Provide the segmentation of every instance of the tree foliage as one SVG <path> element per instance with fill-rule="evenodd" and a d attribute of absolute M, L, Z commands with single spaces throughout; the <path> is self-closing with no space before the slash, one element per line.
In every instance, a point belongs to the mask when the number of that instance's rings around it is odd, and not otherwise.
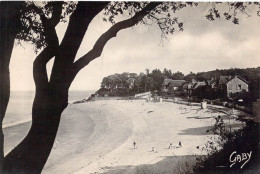
<path fill-rule="evenodd" d="M 36 53 L 43 48 L 47 46 L 47 45 L 44 33 L 43 21 L 45 20 L 44 18 L 48 19 L 47 20 L 51 18 L 54 13 L 55 10 L 57 10 L 57 3 L 56 3 L 52 1 L 45 1 L 39 2 L 27 1 L 25 2 L 24 2 L 23 6 L 20 11 L 21 15 L 20 21 L 21 25 L 21 27 L 20 32 L 16 35 L 17 40 L 17 44 L 21 44 L 22 41 L 29 42 L 33 44 L 34 46 L 34 50 Z M 59 17 L 59 21 L 63 22 L 67 22 L 68 16 L 75 10 L 77 3 L 75 2 L 71 2 L 67 1 L 69 2 L 62 2 L 62 13 Z"/>
<path fill-rule="evenodd" d="M 53 1 L 46 1 L 40 2 L 26 1 L 21 9 L 21 29 L 17 36 L 17 44 L 21 44 L 22 40 L 23 41 L 31 42 L 35 47 L 34 49 L 36 53 L 42 48 L 46 47 L 46 43 L 42 23 L 41 15 L 44 15 L 47 19 L 51 17 L 54 9 L 55 9 Z M 177 31 L 184 31 L 184 22 L 179 20 L 178 15 L 178 11 L 188 6 L 191 7 L 195 7 L 199 5 L 199 3 L 193 2 L 164 2 L 162 3 L 158 3 L 158 5 L 146 15 L 142 17 L 138 23 L 140 23 L 148 26 L 151 25 L 157 25 L 161 31 L 161 38 L 166 39 L 168 34 L 172 34 Z M 228 10 L 222 11 L 220 10 L 223 4 L 223 3 L 211 2 L 207 4 L 207 11 L 205 14 L 205 18 L 210 21 L 213 21 L 217 19 L 223 18 L 231 21 L 235 24 L 239 24 L 239 14 L 250 16 L 248 7 L 254 6 L 258 6 L 257 15 L 260 16 L 260 6 L 258 2 L 230 2 L 224 3 L 228 8 Z M 132 17 L 137 13 L 141 11 L 150 2 L 111 2 L 103 9 L 103 21 L 108 22 L 115 24 L 124 18 Z M 73 12 L 77 6 L 77 2 L 65 1 L 62 6 L 62 13 L 60 16 L 60 22 L 67 22 L 70 16 Z"/>

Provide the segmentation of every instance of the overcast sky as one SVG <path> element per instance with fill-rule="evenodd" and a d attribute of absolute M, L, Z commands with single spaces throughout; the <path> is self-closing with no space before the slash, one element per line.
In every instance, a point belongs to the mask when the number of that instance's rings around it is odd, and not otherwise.
<path fill-rule="evenodd" d="M 149 26 L 139 25 L 120 31 L 116 38 L 111 39 L 107 44 L 101 56 L 93 61 L 78 74 L 71 87 L 70 90 L 97 90 L 104 76 L 110 75 L 115 73 L 130 72 L 138 73 L 144 72 L 146 68 L 151 70 L 157 68 L 161 69 L 165 68 L 173 70 L 172 72 L 180 71 L 187 75 L 190 71 L 195 72 L 209 71 L 217 69 L 240 68 L 256 67 L 260 66 L 260 51 L 259 47 L 260 43 L 260 17 L 256 16 L 255 9 L 249 8 L 247 12 L 253 16 L 249 17 L 243 15 L 240 19 L 240 25 L 235 25 L 230 21 L 224 19 L 220 19 L 212 22 L 205 19 L 207 4 L 201 4 L 196 8 L 185 8 L 176 14 L 184 23 L 184 31 L 175 33 L 168 37 L 168 41 L 164 40 L 163 47 L 160 43 L 161 38 L 160 31 L 156 25 Z M 33 50 L 33 46 L 24 42 L 22 46 L 15 46 L 13 52 L 10 65 L 11 83 L 11 90 L 35 90 L 33 81 L 32 68 L 33 61 L 36 56 Z M 102 14 L 94 19 L 89 28 L 78 52 L 77 57 L 84 55 L 91 48 L 98 37 L 112 25 L 102 21 Z M 66 29 L 67 24 L 61 24 L 56 27 L 60 40 L 62 38 Z M 48 70 L 50 71 L 53 61 L 48 63 Z"/>

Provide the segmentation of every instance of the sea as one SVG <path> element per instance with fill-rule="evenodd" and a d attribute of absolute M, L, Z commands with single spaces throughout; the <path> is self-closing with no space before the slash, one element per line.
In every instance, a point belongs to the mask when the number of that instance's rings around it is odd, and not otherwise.
<path fill-rule="evenodd" d="M 9 102 L 4 120 L 3 121 L 3 128 L 4 128 L 18 124 L 29 121 L 31 120 L 32 106 L 35 93 L 34 91 L 11 91 L 10 96 Z M 69 100 L 68 98 L 69 103 L 73 103 L 74 101 L 78 101 L 84 99 L 86 99 L 92 94 L 96 92 L 93 90 L 86 90 L 78 91 L 80 90 L 76 91 L 69 91 Z"/>

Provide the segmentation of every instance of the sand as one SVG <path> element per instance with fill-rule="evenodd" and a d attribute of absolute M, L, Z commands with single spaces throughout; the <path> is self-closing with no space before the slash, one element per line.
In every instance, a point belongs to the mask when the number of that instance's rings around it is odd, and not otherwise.
<path fill-rule="evenodd" d="M 214 117 L 219 115 L 224 116 L 224 113 L 214 112 L 210 109 L 201 110 L 199 106 L 187 106 L 168 102 L 156 103 L 151 102 L 126 100 L 98 100 L 100 101 L 69 105 L 67 109 L 63 112 L 61 122 L 55 143 L 51 153 L 42 173 L 109 173 L 188 173 L 192 168 L 195 162 L 195 156 L 204 155 L 207 153 L 201 149 L 214 135 L 210 132 L 205 132 L 214 125 L 215 121 Z M 23 139 L 28 131 L 31 123 L 27 122 L 21 124 L 4 128 L 5 140 L 5 154 L 7 153 Z M 226 119 L 226 122 L 234 127 L 241 127 L 243 124 L 233 119 Z M 192 117 L 207 118 L 205 119 L 196 119 Z M 132 147 L 135 140 L 136 148 Z M 168 149 L 171 142 L 172 148 Z M 181 147 L 178 145 L 181 141 Z M 151 150 L 154 146 L 154 151 Z"/>

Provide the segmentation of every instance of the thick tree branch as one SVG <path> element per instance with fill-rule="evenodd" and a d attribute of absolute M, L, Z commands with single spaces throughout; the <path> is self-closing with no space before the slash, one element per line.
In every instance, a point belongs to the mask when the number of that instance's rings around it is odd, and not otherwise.
<path fill-rule="evenodd" d="M 47 19 L 41 9 L 39 9 L 40 16 L 41 18 L 44 31 L 45 40 L 47 44 L 47 46 L 36 58 L 34 62 L 33 70 L 34 80 L 37 88 L 41 87 L 42 88 L 46 87 L 48 83 L 48 78 L 47 74 L 46 65 L 50 59 L 52 59 L 57 53 L 57 52 L 59 45 L 58 37 L 55 28 L 56 26 L 59 22 L 62 11 L 62 6 L 63 2 L 53 2 L 53 13 L 51 18 Z"/>
<path fill-rule="evenodd" d="M 105 7 L 109 2 L 79 2 L 74 12 L 71 16 L 70 19 L 69 24 L 64 37 L 60 45 L 59 49 L 61 53 L 60 56 L 56 56 L 53 67 L 50 80 L 50 83 L 54 85 L 55 84 L 59 84 L 66 85 L 67 81 L 63 76 L 69 76 L 70 73 L 68 71 L 71 67 L 73 63 L 76 56 L 78 50 L 84 37 L 85 33 L 87 30 L 89 25 L 95 16 L 97 16 Z"/>
<path fill-rule="evenodd" d="M 73 63 L 78 50 L 84 37 L 85 33 L 87 30 L 92 20 L 106 7 L 109 2 L 79 2 L 77 8 L 73 14 L 71 16 L 68 28 L 62 41 L 61 45 L 61 49 L 64 53 L 66 56 L 66 60 L 62 60 L 65 61 L 69 61 L 67 62 Z"/>
<path fill-rule="evenodd" d="M 91 61 L 100 56 L 102 52 L 104 47 L 109 40 L 114 37 L 116 37 L 117 34 L 120 30 L 125 29 L 131 27 L 135 25 L 140 21 L 155 8 L 162 3 L 158 2 L 151 2 L 146 6 L 139 12 L 138 12 L 132 17 L 126 20 L 119 22 L 114 25 L 108 30 L 103 34 L 100 37 L 96 42 L 92 49 L 90 51 L 75 62 L 73 68 L 73 73 L 74 71 L 73 78 L 74 78 L 79 71 L 84 67 L 90 63 Z"/>
<path fill-rule="evenodd" d="M 57 27 L 55 26 L 59 23 L 61 16 L 62 12 L 62 8 L 63 2 L 59 1 L 55 2 L 52 3 L 54 3 L 53 7 L 53 11 L 51 19 L 48 20 L 50 26 L 53 27 Z"/>
<path fill-rule="evenodd" d="M 36 58 L 33 65 L 33 75 L 36 87 L 37 88 L 45 88 L 48 84 L 48 78 L 47 74 L 46 65 L 49 61 L 50 60 L 56 55 L 58 47 L 58 43 L 57 45 L 53 47 L 48 45 Z"/>

